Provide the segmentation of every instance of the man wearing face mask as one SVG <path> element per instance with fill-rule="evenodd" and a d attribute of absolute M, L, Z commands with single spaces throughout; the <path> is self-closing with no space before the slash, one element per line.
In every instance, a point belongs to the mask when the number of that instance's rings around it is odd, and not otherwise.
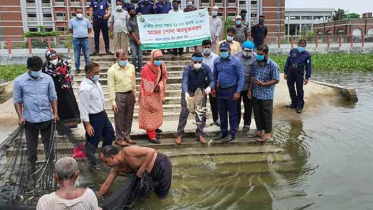
<path fill-rule="evenodd" d="M 138 7 L 136 9 L 136 14 L 141 15 L 141 14 L 144 15 L 155 14 L 154 6 L 155 2 L 154 3 L 149 0 L 141 0 L 140 2 L 139 0 Z"/>
<path fill-rule="evenodd" d="M 218 136 L 214 138 L 215 140 L 232 141 L 235 139 L 235 135 L 237 127 L 237 101 L 240 97 L 240 93 L 243 87 L 244 83 L 244 74 L 241 62 L 238 58 L 230 54 L 230 44 L 223 42 L 220 46 L 220 57 L 214 61 L 214 68 L 213 72 L 216 83 L 216 87 L 219 112 L 220 116 L 221 128 L 221 132 Z M 228 134 L 228 117 L 227 113 L 229 113 L 229 119 L 230 131 Z"/>
<path fill-rule="evenodd" d="M 303 110 L 304 104 L 304 97 L 303 84 L 306 85 L 308 84 L 308 81 L 311 76 L 312 67 L 311 66 L 311 57 L 310 53 L 306 49 L 306 40 L 300 40 L 298 43 L 298 48 L 292 49 L 290 52 L 286 62 L 284 70 L 285 74 L 284 75 L 284 79 L 287 80 L 287 83 L 291 99 L 291 104 L 285 107 L 289 108 L 296 109 L 296 112 L 300 114 Z M 306 71 L 306 74 L 304 78 L 304 71 Z M 296 86 L 296 92 L 295 90 L 294 83 Z"/>
<path fill-rule="evenodd" d="M 83 16 L 83 12 L 82 8 L 76 8 L 76 17 L 72 18 L 69 22 L 68 26 L 69 32 L 73 34 L 74 57 L 75 63 L 76 73 L 80 73 L 81 72 L 80 67 L 80 54 L 82 50 L 85 60 L 85 64 L 89 63 L 90 61 L 90 51 L 88 38 L 88 34 L 92 32 L 92 28 L 91 24 L 89 20 Z"/>
<path fill-rule="evenodd" d="M 129 37 L 128 34 L 127 23 L 130 17 L 127 11 L 122 9 L 122 1 L 120 0 L 116 0 L 116 9 L 112 14 L 110 17 L 109 21 L 110 29 L 110 36 L 114 38 L 114 50 L 117 51 L 117 50 L 122 49 L 126 52 L 128 52 Z"/>
<path fill-rule="evenodd" d="M 109 42 L 108 27 L 108 20 L 110 16 L 111 12 L 111 7 L 108 1 L 106 0 L 91 0 L 90 3 L 90 20 L 92 21 L 93 25 L 94 34 L 95 46 L 95 50 L 93 54 L 98 54 L 99 52 L 100 30 L 102 34 L 105 44 L 105 49 L 107 54 L 110 54 Z"/>
<path fill-rule="evenodd" d="M 214 51 L 216 50 L 216 46 L 219 41 L 220 35 L 221 37 L 222 28 L 223 24 L 221 19 L 218 15 L 219 8 L 216 6 L 215 5 L 212 9 L 210 19 L 210 31 L 212 42 L 212 51 Z"/>
<path fill-rule="evenodd" d="M 192 56 L 192 60 L 190 65 L 186 66 L 183 73 L 182 80 L 181 108 L 182 108 L 179 119 L 178 130 L 177 128 L 178 136 L 175 141 L 178 145 L 182 143 L 182 135 L 184 132 L 185 127 L 187 123 L 189 112 L 187 105 L 188 98 L 194 96 L 195 91 L 199 88 L 204 89 L 205 96 L 206 95 L 210 94 L 215 85 L 213 75 L 210 67 L 203 63 L 203 55 L 200 53 L 194 53 Z M 206 142 L 203 136 L 203 129 L 205 125 L 205 119 L 200 120 L 196 113 L 195 117 L 197 124 L 197 129 L 196 131 L 197 139 L 200 143 L 205 144 Z M 203 98 L 203 105 L 206 106 L 206 98 Z M 206 87 L 206 89 L 203 88 Z"/>
<path fill-rule="evenodd" d="M 246 17 L 247 11 L 244 9 L 240 11 L 240 15 L 242 20 L 242 25 L 246 26 L 248 29 L 248 23 L 246 21 Z"/>
<path fill-rule="evenodd" d="M 130 35 L 130 44 L 132 55 L 132 63 L 135 67 L 136 68 L 136 72 L 140 73 L 142 68 L 142 52 L 140 39 L 139 34 L 139 30 L 136 15 L 135 8 L 130 8 L 129 11 L 130 18 L 128 22 L 127 23 L 127 28 Z"/>
<path fill-rule="evenodd" d="M 163 0 L 159 1 L 156 5 L 155 13 L 158 14 L 168 14 L 169 12 L 172 8 L 171 3 L 166 0 Z"/>
<path fill-rule="evenodd" d="M 168 13 L 169 14 L 174 14 L 183 13 L 183 10 L 179 9 L 179 4 L 177 0 L 175 0 L 172 2 L 172 6 L 173 10 L 172 8 Z M 178 56 L 177 55 L 178 52 L 180 56 L 181 57 L 183 53 L 183 49 L 185 48 L 175 48 L 177 49 L 173 49 L 173 52 L 174 56 Z"/>
<path fill-rule="evenodd" d="M 184 12 L 188 12 L 197 10 L 197 9 L 193 3 L 193 0 L 187 0 L 186 3 L 186 8 L 184 8 Z"/>
<path fill-rule="evenodd" d="M 240 97 L 237 102 L 237 116 L 238 114 L 237 130 L 238 130 L 241 120 L 241 103 L 243 98 L 244 108 L 244 124 L 243 131 L 247 132 L 250 130 L 252 110 L 252 103 L 253 105 L 252 99 L 248 98 L 248 92 L 252 83 L 251 79 L 252 69 L 254 64 L 256 60 L 256 54 L 257 53 L 253 52 L 255 47 L 254 43 L 250 41 L 245 41 L 243 44 L 243 51 L 237 52 L 234 54 L 241 62 L 244 69 L 244 74 L 245 80 L 243 88 L 241 92 Z"/>
<path fill-rule="evenodd" d="M 212 44 L 210 40 L 205 40 L 202 42 L 203 54 L 203 63 L 208 66 L 210 67 L 211 71 L 213 71 L 214 67 L 214 62 L 219 56 L 212 52 Z M 213 118 L 213 124 L 217 126 L 220 126 L 220 123 L 218 113 L 218 108 L 216 94 L 215 89 L 211 89 L 211 94 L 209 95 L 211 110 Z"/>
<path fill-rule="evenodd" d="M 135 5 L 130 2 L 132 1 L 128 0 L 124 0 L 124 2 L 122 6 L 122 8 L 128 12 L 130 8 L 135 8 Z"/>
<path fill-rule="evenodd" d="M 259 23 L 256 25 L 252 26 L 251 31 L 251 36 L 256 47 L 263 45 L 268 32 L 267 28 L 264 24 L 265 17 L 262 14 L 259 18 Z"/>
<path fill-rule="evenodd" d="M 135 95 L 136 87 L 135 68 L 132 64 L 128 63 L 128 59 L 127 54 L 124 50 L 120 49 L 116 53 L 117 62 L 108 69 L 108 78 L 109 98 L 112 104 L 112 108 L 114 112 L 115 125 L 116 139 L 116 144 L 124 146 L 128 146 L 131 144 L 135 144 L 135 141 L 131 140 L 130 137 L 135 101 L 136 103 Z"/>
<path fill-rule="evenodd" d="M 256 62 L 254 65 L 252 71 L 252 77 L 253 85 L 250 86 L 250 90 L 247 95 L 249 99 L 253 98 L 253 107 L 257 129 L 255 136 L 258 137 L 257 142 L 263 143 L 271 138 L 272 127 L 273 105 L 273 100 L 274 96 L 275 86 L 280 80 L 279 75 L 279 68 L 277 64 L 268 57 L 269 49 L 267 45 L 262 45 L 257 48 Z"/>
<path fill-rule="evenodd" d="M 218 41 L 216 52 L 217 55 L 220 55 L 220 45 L 223 43 L 228 43 L 230 46 L 230 51 L 232 54 L 239 51 L 242 51 L 242 48 L 240 43 L 236 41 L 234 41 L 234 37 L 236 33 L 236 32 L 235 28 L 228 28 L 227 31 L 227 35 L 226 39 L 219 42 Z"/>
<path fill-rule="evenodd" d="M 37 160 L 37 151 L 39 134 L 40 132 L 44 146 L 46 161 L 50 154 L 53 158 L 53 150 L 50 150 L 50 139 L 52 128 L 52 122 L 59 120 L 57 106 L 57 97 L 53 80 L 50 76 L 42 72 L 41 67 L 42 69 L 43 62 L 41 58 L 37 56 L 33 57 L 29 57 L 27 61 L 27 66 L 28 72 L 21 75 L 14 80 L 14 89 L 13 93 L 14 99 L 14 104 L 19 120 L 18 122 L 20 126 L 24 126 L 25 130 L 27 151 L 29 166 L 28 173 L 30 177 L 35 171 L 35 163 Z"/>
<path fill-rule="evenodd" d="M 238 42 L 242 45 L 248 38 L 248 34 L 246 26 L 245 27 L 242 23 L 242 19 L 240 15 L 237 15 L 235 21 L 235 26 L 236 34 L 235 32 L 234 40 Z"/>
<path fill-rule="evenodd" d="M 103 136 L 103 142 L 102 147 L 108 145 L 112 145 L 112 142 L 115 138 L 114 134 L 114 130 L 105 110 L 105 104 L 104 93 L 101 85 L 99 81 L 100 75 L 100 68 L 98 64 L 93 62 L 89 62 L 85 67 L 85 71 L 86 75 L 80 85 L 78 95 L 80 107 L 80 115 L 83 122 L 84 127 L 86 131 L 86 137 L 85 152 L 89 161 L 91 169 L 96 169 L 97 165 L 94 156 L 101 138 Z"/>

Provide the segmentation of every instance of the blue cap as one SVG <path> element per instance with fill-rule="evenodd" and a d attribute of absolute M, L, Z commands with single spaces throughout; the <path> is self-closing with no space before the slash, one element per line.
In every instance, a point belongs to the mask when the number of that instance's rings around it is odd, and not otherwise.
<path fill-rule="evenodd" d="M 254 49 L 255 48 L 255 44 L 251 41 L 245 41 L 243 44 L 243 49 Z"/>
<path fill-rule="evenodd" d="M 221 44 L 219 48 L 219 50 L 225 50 L 229 51 L 230 49 L 230 44 L 226 42 L 225 42 L 221 43 Z"/>

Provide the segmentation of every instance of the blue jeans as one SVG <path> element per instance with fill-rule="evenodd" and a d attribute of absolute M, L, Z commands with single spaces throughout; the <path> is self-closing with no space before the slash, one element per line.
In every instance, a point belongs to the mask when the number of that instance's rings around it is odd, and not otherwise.
<path fill-rule="evenodd" d="M 137 45 L 137 44 L 134 40 L 130 40 L 130 44 L 132 55 L 132 63 L 139 72 L 141 71 L 142 67 L 142 52 L 141 47 Z"/>
<path fill-rule="evenodd" d="M 220 127 L 222 135 L 225 136 L 228 134 L 228 115 L 229 117 L 230 133 L 233 138 L 235 137 L 238 119 L 237 112 L 237 101 L 233 101 L 233 96 L 237 88 L 237 86 L 231 86 L 233 87 L 223 88 L 219 88 L 217 92 L 217 97 L 219 113 L 220 117 L 221 127 Z"/>
<path fill-rule="evenodd" d="M 80 54 L 82 50 L 85 59 L 85 62 L 86 64 L 90 62 L 90 52 L 88 38 L 75 38 L 73 39 L 74 49 L 75 67 L 76 69 L 80 69 Z"/>

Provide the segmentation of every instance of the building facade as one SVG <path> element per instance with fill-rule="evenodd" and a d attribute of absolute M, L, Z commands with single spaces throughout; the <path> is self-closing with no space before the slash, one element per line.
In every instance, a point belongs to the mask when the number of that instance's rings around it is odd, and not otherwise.
<path fill-rule="evenodd" d="M 315 27 L 315 32 L 320 35 L 352 35 L 356 37 L 360 37 L 363 35 L 371 37 L 373 36 L 373 18 L 357 18 L 359 19 L 344 20 L 334 21 L 326 23 L 320 24 L 316 24 Z"/>

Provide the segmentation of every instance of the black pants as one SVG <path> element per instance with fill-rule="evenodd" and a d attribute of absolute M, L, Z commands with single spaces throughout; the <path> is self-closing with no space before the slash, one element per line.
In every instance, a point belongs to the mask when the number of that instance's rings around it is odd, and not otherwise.
<path fill-rule="evenodd" d="M 291 105 L 296 106 L 299 108 L 303 108 L 304 106 L 304 92 L 303 87 L 304 73 L 304 69 L 291 68 L 288 74 L 287 83 L 291 100 Z M 296 89 L 295 91 L 295 87 L 296 85 Z"/>
<path fill-rule="evenodd" d="M 265 130 L 265 133 L 271 133 L 272 131 L 272 127 L 273 107 L 273 100 L 262 100 L 255 98 L 254 97 L 253 107 L 257 129 L 259 131 Z"/>
<path fill-rule="evenodd" d="M 218 106 L 217 101 L 217 97 L 213 97 L 211 96 L 213 95 L 209 94 L 210 103 L 212 115 L 213 116 L 213 120 L 214 122 L 218 120 L 219 119 Z"/>
<path fill-rule="evenodd" d="M 183 52 L 183 48 L 175 48 L 174 50 L 173 48 L 173 53 L 176 57 L 177 53 L 178 51 L 179 53 L 179 55 L 182 56 Z"/>
<path fill-rule="evenodd" d="M 153 180 L 156 185 L 155 190 L 154 190 L 157 195 L 159 199 L 163 199 L 167 197 L 171 186 L 172 174 L 172 164 L 168 157 L 162 153 L 158 153 L 152 170 L 150 175 L 153 179 Z"/>
<path fill-rule="evenodd" d="M 91 138 L 86 132 L 86 146 L 85 148 L 86 154 L 89 160 L 92 164 L 96 164 L 93 157 L 95 154 L 97 148 L 100 141 L 101 137 L 103 137 L 103 142 L 102 147 L 109 145 L 112 145 L 113 140 L 115 139 L 114 130 L 110 121 L 105 111 L 95 114 L 89 114 L 89 119 L 92 126 L 94 130 L 94 134 Z"/>
<path fill-rule="evenodd" d="M 108 20 L 106 20 L 102 18 L 94 17 L 93 20 L 94 39 L 95 41 L 95 51 L 97 52 L 99 51 L 100 31 L 102 31 L 103 38 L 105 43 L 105 50 L 109 51 L 109 45 L 108 26 Z"/>
<path fill-rule="evenodd" d="M 244 108 L 244 115 L 243 117 L 244 121 L 244 125 L 246 125 L 250 126 L 251 124 L 251 120 L 253 105 L 253 100 L 248 98 L 247 95 L 248 91 L 242 91 L 239 99 L 237 102 L 237 106 L 238 124 L 237 123 L 238 127 L 240 125 L 241 117 L 241 103 L 243 98 Z"/>
<path fill-rule="evenodd" d="M 53 148 L 50 148 L 51 141 L 52 127 L 52 121 L 50 120 L 51 121 L 47 121 L 39 123 L 35 123 L 27 122 L 26 120 L 25 127 L 26 142 L 27 150 L 28 160 L 33 167 L 35 166 L 35 162 L 37 161 L 37 152 L 39 133 L 41 133 L 42 142 L 43 142 L 46 159 L 46 161 L 50 154 L 53 159 L 54 157 L 54 153 Z"/>

